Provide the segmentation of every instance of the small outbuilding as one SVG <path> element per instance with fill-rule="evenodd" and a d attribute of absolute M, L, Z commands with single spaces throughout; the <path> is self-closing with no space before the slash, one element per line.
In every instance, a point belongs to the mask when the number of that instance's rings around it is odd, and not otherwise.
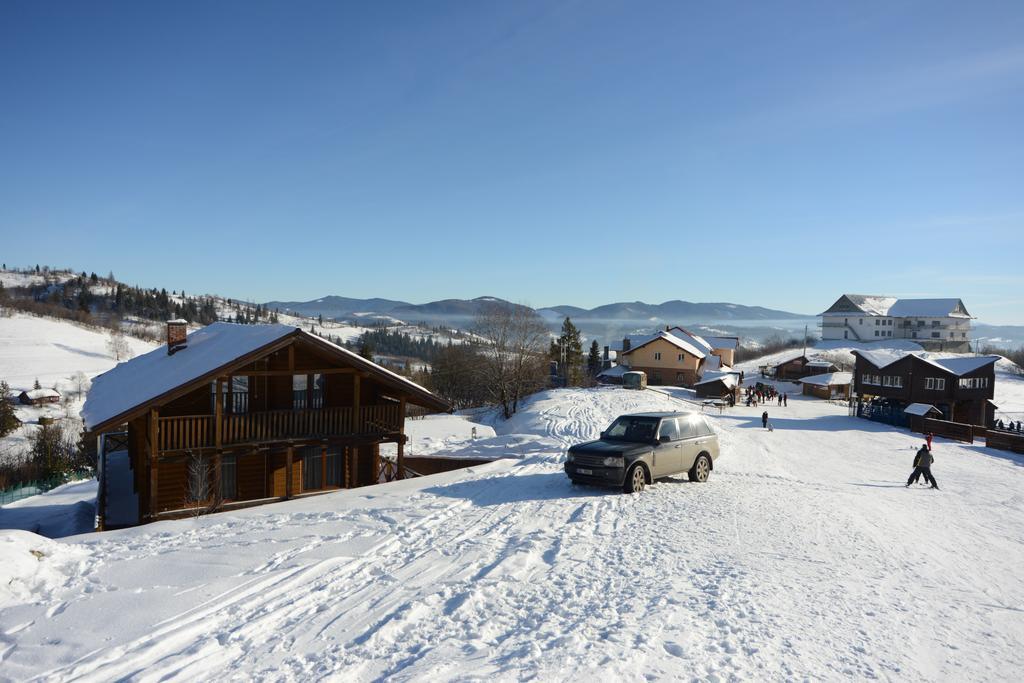
<path fill-rule="evenodd" d="M 694 389 L 698 398 L 714 398 L 727 399 L 731 397 L 735 400 L 736 395 L 739 385 L 739 379 L 736 374 L 728 373 L 724 373 L 713 377 L 708 377 L 694 384 Z"/>
<path fill-rule="evenodd" d="M 933 405 L 922 403 L 912 403 L 904 409 L 908 421 L 908 425 L 912 431 L 920 432 L 924 432 L 923 423 L 924 419 L 928 418 L 935 419 L 943 419 L 943 413 Z"/>
<path fill-rule="evenodd" d="M 19 394 L 19 402 L 24 405 L 41 405 L 49 403 L 58 403 L 61 397 L 60 393 L 54 389 L 41 388 L 23 391 Z"/>
<path fill-rule="evenodd" d="M 832 399 L 848 400 L 850 396 L 850 389 L 853 377 L 852 372 L 828 372 L 802 378 L 798 381 L 802 386 L 802 394 L 827 400 Z"/>

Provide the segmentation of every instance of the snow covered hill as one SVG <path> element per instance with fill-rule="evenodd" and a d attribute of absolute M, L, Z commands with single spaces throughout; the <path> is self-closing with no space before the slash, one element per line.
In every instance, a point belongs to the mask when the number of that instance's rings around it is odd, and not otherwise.
<path fill-rule="evenodd" d="M 601 388 L 542 392 L 509 422 L 493 421 L 480 440 L 527 444 L 514 458 L 467 470 L 205 517 L 53 541 L 22 533 L 0 534 L 6 583 L 0 587 L 0 678 L 11 680 L 193 680 L 221 678 L 380 680 L 638 680 L 654 678 L 722 680 L 1012 680 L 1024 669 L 1024 579 L 1016 569 L 1024 558 L 1024 460 L 996 451 L 938 440 L 934 471 L 942 491 L 903 487 L 919 437 L 848 416 L 842 407 L 794 395 L 787 409 L 768 407 L 776 431 L 760 429 L 760 408 L 737 408 L 713 419 L 723 450 L 708 484 L 664 480 L 638 495 L 571 486 L 560 469 L 564 445 L 592 437 L 620 412 L 672 408 L 677 402 L 663 394 Z M 415 441 L 435 453 L 449 447 L 425 420 Z"/>
<path fill-rule="evenodd" d="M 71 321 L 16 313 L 0 317 L 0 380 L 6 381 L 15 394 L 33 387 L 36 380 L 45 388 L 56 388 L 68 402 L 37 407 L 19 406 L 17 410 L 24 425 L 14 433 L 0 439 L 0 458 L 23 447 L 28 435 L 41 416 L 77 420 L 91 377 L 111 369 L 117 362 L 107 348 L 109 333 L 99 328 L 80 325 Z M 153 344 L 125 336 L 131 357 L 152 350 Z"/>

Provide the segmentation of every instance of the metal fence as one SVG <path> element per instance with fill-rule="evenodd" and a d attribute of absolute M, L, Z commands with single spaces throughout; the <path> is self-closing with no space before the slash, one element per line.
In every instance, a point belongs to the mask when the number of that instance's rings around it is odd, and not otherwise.
<path fill-rule="evenodd" d="M 69 474 L 52 476 L 52 477 L 29 481 L 7 489 L 0 490 L 0 506 L 46 492 L 71 481 L 91 478 L 95 474 L 90 470 L 81 470 Z"/>
<path fill-rule="evenodd" d="M 906 415 L 901 408 L 896 407 L 889 405 L 874 405 L 866 403 L 858 403 L 856 409 L 856 415 L 863 418 L 899 427 L 906 427 L 908 423 Z"/>

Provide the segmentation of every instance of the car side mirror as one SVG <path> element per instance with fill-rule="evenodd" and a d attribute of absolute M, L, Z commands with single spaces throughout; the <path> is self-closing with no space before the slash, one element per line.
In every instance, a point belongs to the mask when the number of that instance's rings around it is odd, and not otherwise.
<path fill-rule="evenodd" d="M 671 439 L 668 435 L 663 435 L 659 438 L 660 443 L 668 443 L 672 440 Z"/>
<path fill-rule="evenodd" d="M 603 440 L 604 439 L 607 437 L 607 432 L 605 431 L 601 431 L 600 434 L 599 439 Z"/>

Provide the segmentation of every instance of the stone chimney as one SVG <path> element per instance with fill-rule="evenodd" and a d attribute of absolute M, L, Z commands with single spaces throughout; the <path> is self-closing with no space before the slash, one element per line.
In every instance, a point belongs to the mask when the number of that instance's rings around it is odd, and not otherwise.
<path fill-rule="evenodd" d="M 172 355 L 178 351 L 186 347 L 187 339 L 187 321 L 180 319 L 167 321 L 167 349 L 168 355 Z"/>
<path fill-rule="evenodd" d="M 629 337 L 625 337 L 623 340 L 622 348 L 623 352 L 629 351 L 631 347 L 631 341 Z"/>

